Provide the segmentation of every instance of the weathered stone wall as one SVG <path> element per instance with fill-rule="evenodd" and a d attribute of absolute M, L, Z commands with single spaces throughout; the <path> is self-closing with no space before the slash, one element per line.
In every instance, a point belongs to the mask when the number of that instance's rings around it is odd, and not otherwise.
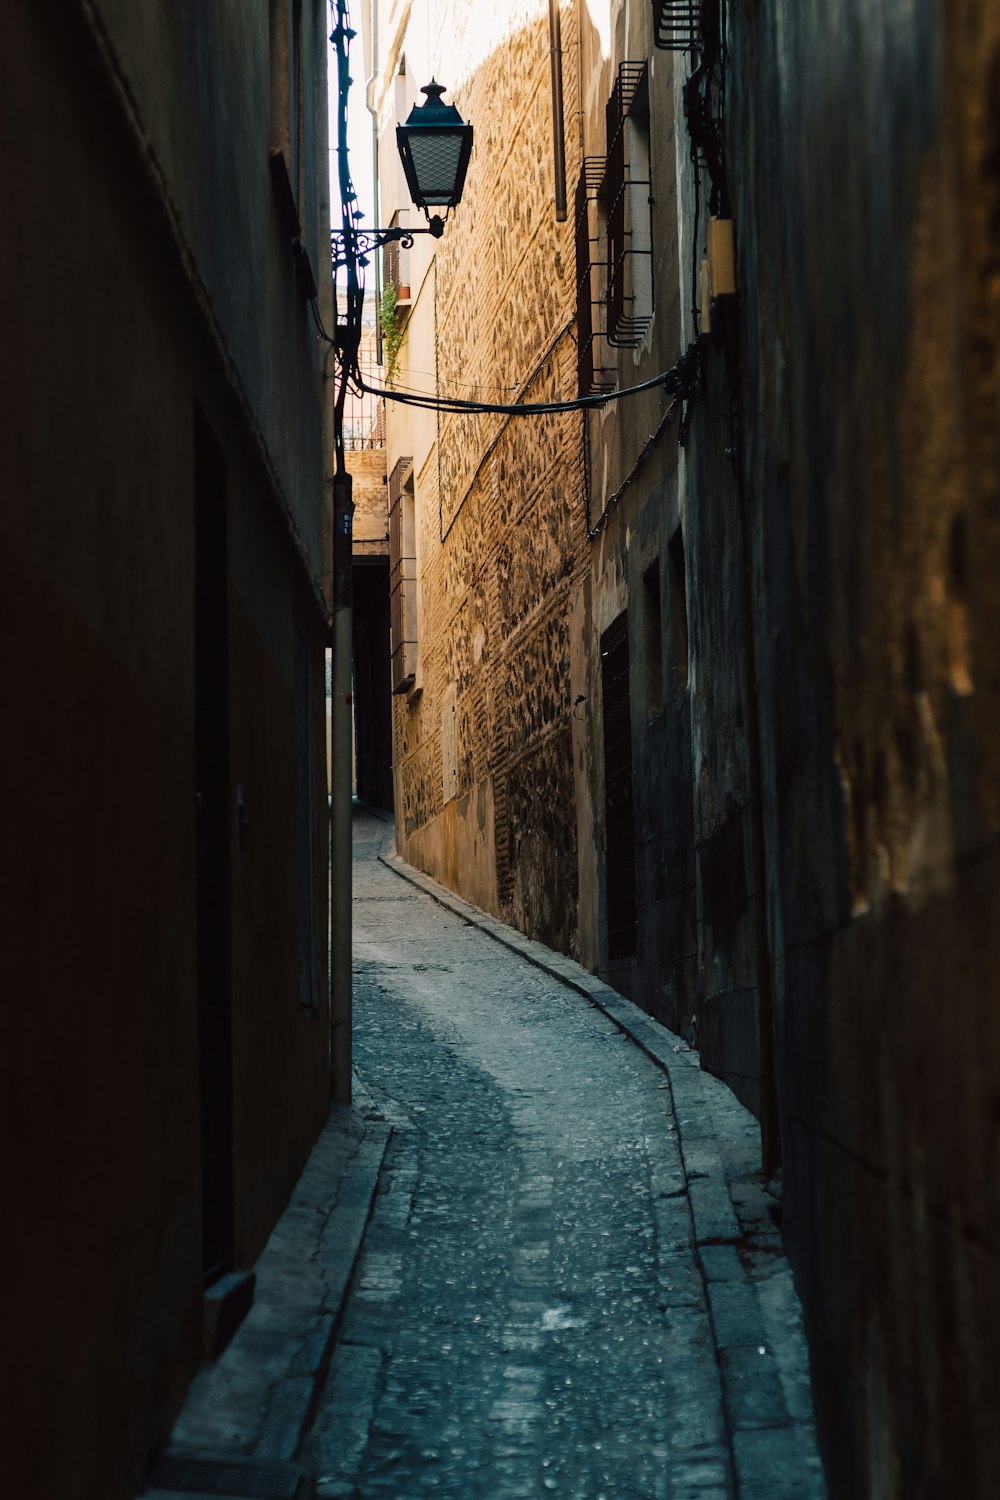
<path fill-rule="evenodd" d="M 733 887 L 731 844 L 747 850 L 744 664 L 726 665 L 744 601 L 738 563 L 723 591 L 708 589 L 690 604 L 692 655 L 702 666 L 680 685 L 673 678 L 669 617 L 675 585 L 666 557 L 673 537 L 688 529 L 688 572 L 714 566 L 713 515 L 687 510 L 699 470 L 678 470 L 678 413 L 663 426 L 651 456 L 592 542 L 583 540 L 584 522 L 598 523 L 671 401 L 654 390 L 590 417 L 443 416 L 417 481 L 422 622 L 418 689 L 395 709 L 400 836 L 413 859 L 559 946 L 571 946 L 652 1012 L 706 1047 L 708 1060 L 757 1108 L 753 922 L 748 871 Z M 458 103 L 477 128 L 477 145 L 463 202 L 435 257 L 433 352 L 410 334 L 403 365 L 436 370 L 440 389 L 483 398 L 574 394 L 575 254 L 569 225 L 557 226 L 552 207 L 547 31 L 541 6 L 514 5 L 491 19 L 485 7 L 468 7 L 440 24 L 456 51 L 474 12 L 481 56 L 484 26 L 498 44 L 459 92 Z M 654 49 L 647 7 L 613 5 L 605 29 L 586 6 L 562 7 L 570 201 L 582 155 L 605 152 L 605 104 L 621 60 L 649 62 L 656 315 L 642 347 L 617 353 L 619 385 L 630 386 L 671 365 L 691 332 L 683 325 L 676 225 L 675 59 Z M 599 635 L 624 608 L 630 619 L 638 931 L 635 955 L 608 962 Z M 663 702 L 647 712 L 643 581 L 651 566 L 659 570 L 663 616 Z M 455 687 L 456 799 L 444 795 L 442 704 Z M 493 847 L 471 810 L 488 808 Z M 696 778 L 691 761 L 703 733 L 707 739 Z M 713 726 L 725 703 L 719 755 Z M 581 932 L 575 910 L 582 890 L 586 926 Z M 502 22 L 534 17 L 505 34 Z M 390 434 L 404 420 L 390 411 Z"/>
<path fill-rule="evenodd" d="M 352 494 L 355 507 L 353 526 L 352 554 L 357 561 L 388 557 L 389 546 L 388 493 L 386 481 L 386 456 L 384 448 L 367 450 L 349 451 L 346 455 L 347 468 L 353 479 Z"/>
<path fill-rule="evenodd" d="M 396 715 L 401 833 L 416 862 L 606 971 L 617 985 L 698 1044 L 703 1060 L 764 1116 L 768 1147 L 783 1156 L 786 1230 L 806 1302 L 830 1481 L 836 1496 L 985 1495 L 996 1484 L 1000 1220 L 995 1189 L 1000 1052 L 997 1016 L 1000 674 L 997 392 L 1000 387 L 1000 175 L 994 125 L 1000 106 L 1000 16 L 983 0 L 808 7 L 783 0 L 769 7 L 728 5 L 727 157 L 738 253 L 738 337 L 707 352 L 705 391 L 681 453 L 660 392 L 584 420 L 510 427 L 500 418 L 443 418 L 422 477 L 423 688 Z M 538 204 L 549 148 L 540 23 L 493 50 L 459 97 L 481 132 L 461 225 L 438 249 L 434 354 L 441 387 L 481 395 L 572 389 L 561 321 L 570 316 L 571 247 Z M 650 59 L 656 310 L 643 347 L 614 355 L 621 385 L 668 367 L 692 336 L 693 189 L 678 89 L 688 63 L 651 50 L 648 5 L 567 6 L 580 26 L 577 89 L 584 153 L 601 154 L 604 108 L 618 59 Z M 600 636 L 627 612 L 638 918 L 635 955 L 608 959 Z M 680 529 L 685 551 L 690 674 L 682 689 L 669 677 L 674 589 L 668 548 Z M 663 703 L 648 711 L 644 589 L 652 567 L 660 582 Z M 488 21 L 486 7 L 444 8 L 460 45 Z M 449 687 L 455 686 L 455 752 L 443 753 Z M 599 532 L 583 549 L 575 494 Z M 441 778 L 454 758 L 459 795 L 444 804 Z M 575 798 L 575 835 L 560 818 L 560 797 Z M 559 926 L 573 896 L 580 916 L 576 935 Z"/>
<path fill-rule="evenodd" d="M 706 958 L 695 845 L 696 803 L 705 822 L 692 769 L 692 722 L 702 701 L 710 703 L 717 673 L 709 669 L 707 632 L 697 630 L 700 608 L 710 616 L 720 601 L 710 594 L 703 602 L 689 583 L 687 605 L 668 558 L 672 540 L 682 537 L 689 575 L 696 559 L 697 511 L 690 498 L 691 473 L 679 445 L 679 414 L 664 391 L 655 391 L 617 403 L 587 418 L 589 519 L 594 528 L 584 662 L 578 670 L 574 696 L 581 695 L 577 790 L 581 826 L 594 821 L 593 849 L 581 850 L 581 883 L 592 931 L 583 945 L 590 962 L 639 1004 L 692 1041 L 701 1041 L 703 976 L 714 971 Z M 677 141 L 675 133 L 675 77 L 685 61 L 653 48 L 650 8 L 618 4 L 608 7 L 609 27 L 606 36 L 589 20 L 597 10 L 585 8 L 582 67 L 586 81 L 585 148 L 588 157 L 601 157 L 606 149 L 605 106 L 620 62 L 647 63 L 650 110 L 649 130 L 653 209 L 653 320 L 640 348 L 613 351 L 619 387 L 631 386 L 671 367 L 691 334 L 683 315 L 677 228 Z M 628 621 L 637 931 L 634 954 L 610 959 L 607 938 L 607 888 L 600 646 L 601 633 L 625 611 Z M 690 674 L 674 672 L 675 651 L 687 660 L 675 611 L 690 622 L 692 666 Z M 726 945 L 717 943 L 713 954 L 716 973 Z M 649 595 L 659 604 L 659 622 L 650 613 Z"/>
<path fill-rule="evenodd" d="M 989 3 L 851 4 L 820 11 L 790 3 L 732 8 L 729 143 L 743 310 L 744 467 L 752 525 L 755 668 L 760 687 L 761 758 L 787 1230 L 805 1299 L 832 1494 L 987 1496 L 997 1473 L 1000 1214 L 996 1190 L 1000 1045 L 997 998 L 1000 679 L 1000 552 L 997 403 L 1000 386 L 1000 174 L 995 129 L 1000 96 L 1000 13 Z"/>
<path fill-rule="evenodd" d="M 577 846 L 571 739 L 569 599 L 586 557 L 581 487 L 582 463 L 579 417 L 440 416 L 434 447 L 416 478 L 421 605 L 420 691 L 396 703 L 398 837 L 404 855 L 559 949 L 573 949 L 576 939 Z M 440 390 L 486 399 L 539 401 L 574 394 L 575 371 L 572 225 L 555 221 L 548 31 L 539 5 L 513 5 L 494 17 L 483 7 L 452 5 L 439 22 L 454 44 L 475 8 L 480 64 L 457 93 L 459 108 L 476 125 L 476 143 L 460 213 L 437 247 L 434 270 L 435 350 L 419 349 L 411 337 L 403 355 L 418 369 L 437 368 Z M 566 69 L 568 119 L 575 107 L 574 71 Z M 564 47 L 574 47 L 573 16 L 564 16 Z M 458 774 L 445 796 L 444 769 L 453 760 Z M 449 723 L 445 710 L 453 687 L 455 709 Z M 496 44 L 486 49 L 482 27 Z M 454 735 L 453 753 L 441 740 Z"/>

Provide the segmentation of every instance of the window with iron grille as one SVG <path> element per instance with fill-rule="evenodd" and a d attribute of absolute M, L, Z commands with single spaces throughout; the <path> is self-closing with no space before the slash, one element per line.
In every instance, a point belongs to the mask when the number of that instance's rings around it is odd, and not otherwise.
<path fill-rule="evenodd" d="M 689 51 L 698 48 L 700 36 L 701 0 L 652 0 L 656 46 L 660 49 L 674 51 Z"/>
<path fill-rule="evenodd" d="M 402 693 L 412 687 L 415 681 L 417 658 L 417 591 L 415 505 L 412 458 L 400 457 L 388 478 L 389 495 L 391 688 L 393 693 Z"/>
<path fill-rule="evenodd" d="M 410 251 L 402 247 L 398 241 L 392 241 L 383 246 L 383 287 L 394 286 L 396 290 L 396 307 L 407 307 L 411 299 L 410 282 Z M 408 213 L 395 212 L 391 218 L 389 228 L 395 228 L 401 225 L 406 228 Z"/>
<path fill-rule="evenodd" d="M 607 338 L 613 346 L 637 348 L 649 326 L 653 310 L 649 104 L 647 63 L 625 62 L 619 64 L 618 75 L 606 108 L 608 152 L 600 197 L 606 209 L 608 226 L 608 309 Z"/>
<path fill-rule="evenodd" d="M 607 220 L 598 196 L 605 171 L 605 158 L 589 157 L 584 159 L 576 189 L 575 208 L 578 353 L 578 379 L 579 395 L 586 396 L 615 388 L 615 375 L 606 349 Z"/>

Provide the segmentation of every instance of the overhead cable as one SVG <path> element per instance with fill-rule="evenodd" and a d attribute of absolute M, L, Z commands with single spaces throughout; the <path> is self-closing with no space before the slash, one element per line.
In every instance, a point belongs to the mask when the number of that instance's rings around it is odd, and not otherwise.
<path fill-rule="evenodd" d="M 686 399 L 697 385 L 699 374 L 697 349 L 693 344 L 670 369 L 633 386 L 589 396 L 557 401 L 528 403 L 497 403 L 472 401 L 462 398 L 397 390 L 369 385 L 363 378 L 357 382 L 358 392 L 373 395 L 404 405 L 459 414 L 542 415 L 602 408 L 613 401 L 661 388 L 677 398 Z"/>

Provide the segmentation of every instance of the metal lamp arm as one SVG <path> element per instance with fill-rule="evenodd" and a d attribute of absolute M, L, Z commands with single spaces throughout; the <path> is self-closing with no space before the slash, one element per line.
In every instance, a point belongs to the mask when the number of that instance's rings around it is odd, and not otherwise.
<path fill-rule="evenodd" d="M 399 242 L 404 249 L 412 248 L 415 235 L 427 233 L 436 238 L 440 238 L 444 230 L 444 220 L 434 215 L 427 226 L 407 227 L 398 226 L 386 229 L 354 229 L 349 236 L 352 243 L 348 250 L 347 237 L 342 231 L 331 231 L 331 252 L 334 266 L 346 265 L 352 254 L 362 265 L 367 264 L 366 256 L 390 243 Z"/>

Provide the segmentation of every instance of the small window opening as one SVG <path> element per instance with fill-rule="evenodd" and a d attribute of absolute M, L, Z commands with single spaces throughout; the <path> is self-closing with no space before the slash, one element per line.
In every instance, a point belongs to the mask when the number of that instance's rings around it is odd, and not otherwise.
<path fill-rule="evenodd" d="M 600 196 L 607 210 L 608 234 L 608 340 L 615 347 L 639 347 L 652 319 L 653 305 L 651 218 L 652 197 L 651 180 L 648 75 L 646 63 L 622 62 L 606 110 L 608 151 Z"/>

